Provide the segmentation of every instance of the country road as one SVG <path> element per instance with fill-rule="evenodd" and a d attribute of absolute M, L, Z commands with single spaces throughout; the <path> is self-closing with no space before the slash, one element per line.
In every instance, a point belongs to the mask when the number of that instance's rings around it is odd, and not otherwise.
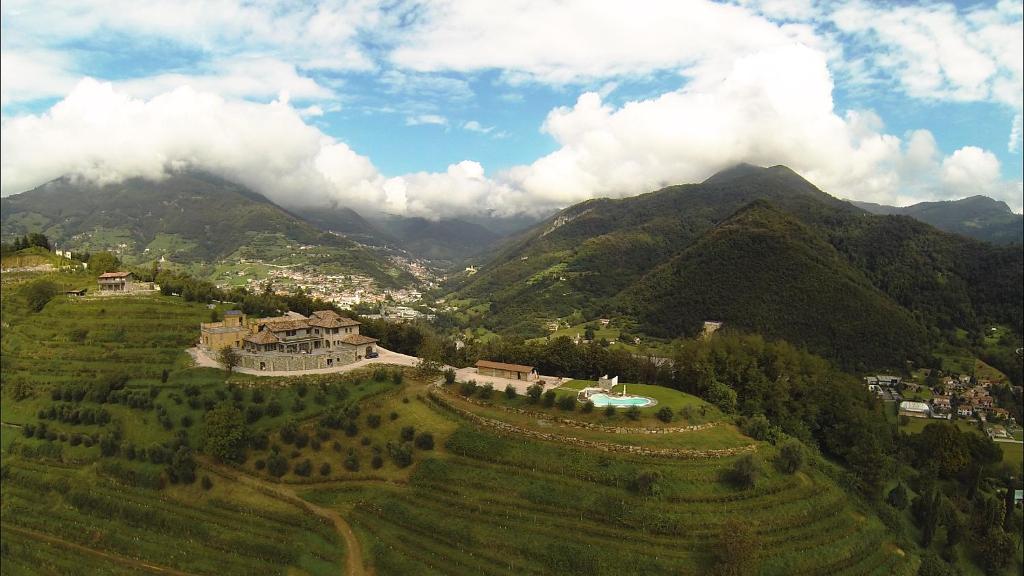
<path fill-rule="evenodd" d="M 302 508 L 315 515 L 330 521 L 345 543 L 346 547 L 346 562 L 342 574 L 348 576 L 363 576 L 367 574 L 362 562 L 363 556 L 361 546 L 350 526 L 336 511 L 318 506 L 301 498 L 290 488 L 284 485 L 264 481 L 221 464 L 216 463 L 206 458 L 202 458 L 203 465 L 218 475 L 243 483 L 269 496 L 275 497 Z"/>

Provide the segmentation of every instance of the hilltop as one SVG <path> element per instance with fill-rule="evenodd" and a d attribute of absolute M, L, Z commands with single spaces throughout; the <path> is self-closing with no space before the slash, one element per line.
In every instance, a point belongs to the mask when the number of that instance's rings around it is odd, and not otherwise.
<path fill-rule="evenodd" d="M 1009 324 L 1020 331 L 1022 251 L 1017 247 L 997 247 L 947 233 L 903 216 L 876 216 L 829 195 L 784 166 L 761 168 L 745 165 L 714 175 L 703 183 L 673 186 L 632 198 L 592 200 L 567 208 L 511 241 L 474 275 L 461 278 L 454 293 L 472 306 L 490 305 L 480 321 L 490 330 L 507 335 L 542 336 L 549 321 L 571 316 L 583 320 L 618 315 L 637 325 L 640 334 L 664 337 L 694 336 L 697 319 L 716 319 L 716 313 L 727 313 L 735 327 L 786 335 L 794 341 L 851 366 L 898 364 L 915 357 L 924 342 L 908 336 L 925 334 L 925 330 L 975 329 L 983 321 Z M 891 353 L 876 358 L 874 345 L 861 348 L 862 338 L 845 344 L 843 355 L 836 357 L 837 336 L 855 326 L 882 337 L 879 342 L 898 343 Z M 832 297 L 779 298 L 768 295 L 802 293 L 814 286 L 830 287 Z M 663 313 L 682 294 L 693 308 L 685 312 Z M 837 297 L 859 303 L 846 314 L 834 315 Z M 780 252 L 766 251 L 762 245 L 767 230 Z M 726 310 L 704 297 L 714 292 L 714 302 L 732 302 Z M 774 304 L 772 314 L 758 308 L 768 299 Z M 814 321 L 814 330 L 796 329 L 805 321 Z M 710 277 L 716 282 L 696 287 Z"/>
<path fill-rule="evenodd" d="M 1024 215 L 1014 213 L 1006 203 L 985 196 L 977 195 L 958 200 L 931 202 L 923 202 L 904 207 L 897 207 L 865 202 L 851 202 L 857 206 L 874 214 L 908 216 L 946 231 L 998 244 L 1024 244 Z"/>
<path fill-rule="evenodd" d="M 207 263 L 250 257 L 269 259 L 276 249 L 294 254 L 300 246 L 318 247 L 328 254 L 330 262 L 344 266 L 349 272 L 363 274 L 385 284 L 410 283 L 412 278 L 388 262 L 387 257 L 351 240 L 321 230 L 245 187 L 210 174 L 186 171 L 173 173 L 160 180 L 135 178 L 112 184 L 96 184 L 79 178 L 63 177 L 29 191 L 2 199 L 4 236 L 43 232 L 59 247 L 81 251 L 116 250 L 126 261 L 143 262 L 164 257 L 181 264 Z"/>

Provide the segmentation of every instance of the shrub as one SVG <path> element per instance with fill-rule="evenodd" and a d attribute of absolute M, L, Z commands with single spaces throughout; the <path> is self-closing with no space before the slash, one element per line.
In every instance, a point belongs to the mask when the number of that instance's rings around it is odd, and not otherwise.
<path fill-rule="evenodd" d="M 293 412 L 297 412 L 296 413 L 304 411 L 306 408 L 306 404 L 302 399 L 297 397 L 294 401 L 291 408 Z"/>
<path fill-rule="evenodd" d="M 470 380 L 470 381 L 461 383 L 459 390 L 460 394 L 465 397 L 470 397 L 475 393 L 477 389 L 477 385 L 475 381 Z"/>
<path fill-rule="evenodd" d="M 536 404 L 540 399 L 543 393 L 543 389 L 540 385 L 534 384 L 527 389 L 526 397 L 527 395 L 527 402 L 531 404 Z"/>
<path fill-rule="evenodd" d="M 593 402 L 589 398 L 582 404 L 581 411 L 588 414 L 593 412 L 595 406 Z"/>
<path fill-rule="evenodd" d="M 661 491 L 658 482 L 661 478 L 661 474 L 658 471 L 652 470 L 646 470 L 638 473 L 632 484 L 634 491 L 641 496 L 652 496 L 657 494 Z"/>
<path fill-rule="evenodd" d="M 414 443 L 416 447 L 422 450 L 432 450 L 434 447 L 434 439 L 432 433 L 428 432 L 422 432 L 416 435 Z"/>
<path fill-rule="evenodd" d="M 354 450 L 350 449 L 346 457 L 343 462 L 343 465 L 346 470 L 353 472 L 357 472 L 360 468 L 360 464 L 357 456 Z"/>
<path fill-rule="evenodd" d="M 409 441 L 413 440 L 415 433 L 415 428 L 412 426 L 404 426 L 400 432 L 400 436 L 401 440 L 405 441 Z"/>
<path fill-rule="evenodd" d="M 202 478 L 201 483 L 203 489 L 208 490 L 212 489 L 213 485 L 212 481 L 208 475 L 204 475 Z"/>
<path fill-rule="evenodd" d="M 504 390 L 504 392 L 506 399 L 511 400 L 515 399 L 517 395 L 515 388 L 511 384 L 507 384 Z"/>
<path fill-rule="evenodd" d="M 887 502 L 893 507 L 900 510 L 906 509 L 909 501 L 906 489 L 901 482 L 887 494 Z"/>
<path fill-rule="evenodd" d="M 294 473 L 299 476 L 308 477 L 312 472 L 312 464 L 309 459 L 305 459 L 294 467 Z"/>
<path fill-rule="evenodd" d="M 305 397 L 308 392 L 308 386 L 303 382 L 301 382 L 296 385 L 295 389 L 297 396 L 301 398 Z"/>
<path fill-rule="evenodd" d="M 262 459 L 257 459 L 254 463 L 254 468 L 257 470 L 263 470 L 266 466 L 266 462 Z"/>
<path fill-rule="evenodd" d="M 549 390 L 543 394 L 543 405 L 546 407 L 551 407 L 555 404 L 556 394 L 553 390 Z"/>
<path fill-rule="evenodd" d="M 674 414 L 670 407 L 664 406 L 657 411 L 656 416 L 658 419 L 665 423 L 670 423 L 674 418 Z"/>
<path fill-rule="evenodd" d="M 298 429 L 297 422 L 293 419 L 288 419 L 282 426 L 279 431 L 279 434 L 282 440 L 286 444 L 290 444 L 294 442 Z"/>
<path fill-rule="evenodd" d="M 310 447 L 315 451 L 319 451 L 321 448 L 321 443 L 319 439 L 318 438 L 314 436 L 310 441 Z"/>
<path fill-rule="evenodd" d="M 616 407 L 610 404 L 605 407 L 604 414 L 606 417 L 611 418 L 615 416 L 616 414 Z"/>
<path fill-rule="evenodd" d="M 244 452 L 247 441 L 247 431 L 243 416 L 237 408 L 228 404 L 223 404 L 205 414 L 201 444 L 205 452 L 220 460 L 229 461 L 240 461 L 244 456 Z"/>
<path fill-rule="evenodd" d="M 402 385 L 403 379 L 403 373 L 401 370 L 397 370 L 391 373 L 391 377 L 392 383 L 396 386 Z"/>
<path fill-rule="evenodd" d="M 381 423 L 381 416 L 378 414 L 371 414 L 367 416 L 367 425 L 371 428 L 375 429 L 379 427 Z"/>
<path fill-rule="evenodd" d="M 273 399 L 268 402 L 266 410 L 266 414 L 271 417 L 275 417 L 279 416 L 283 413 L 283 409 L 281 405 L 277 399 Z"/>
<path fill-rule="evenodd" d="M 260 419 L 263 415 L 263 407 L 255 405 L 251 405 L 246 408 L 245 412 L 245 416 L 246 422 L 250 424 L 254 423 Z"/>
<path fill-rule="evenodd" d="M 332 449 L 336 452 L 340 452 L 341 448 L 341 444 L 337 441 L 334 441 L 332 445 Z"/>
<path fill-rule="evenodd" d="M 360 444 L 364 446 L 369 446 L 371 443 L 371 439 L 367 436 L 363 436 L 360 441 Z"/>
<path fill-rule="evenodd" d="M 558 399 L 557 403 L 559 408 L 564 411 L 574 411 L 576 404 L 576 400 L 575 396 L 571 395 L 565 395 Z"/>
<path fill-rule="evenodd" d="M 354 420 L 349 420 L 345 426 L 345 435 L 348 437 L 354 437 L 358 435 L 359 430 L 357 425 Z"/>
<path fill-rule="evenodd" d="M 269 444 L 269 436 L 264 430 L 250 435 L 250 445 L 253 449 L 260 450 L 265 450 Z"/>
<path fill-rule="evenodd" d="M 706 400 L 720 408 L 723 412 L 728 413 L 734 412 L 736 406 L 737 396 L 735 390 L 719 382 L 713 382 L 708 388 L 705 394 Z"/>
<path fill-rule="evenodd" d="M 399 415 L 397 412 L 393 411 L 389 414 L 389 418 L 392 422 L 393 421 L 398 419 Z"/>
<path fill-rule="evenodd" d="M 444 381 L 446 385 L 450 385 L 454 383 L 456 378 L 456 373 L 453 368 L 449 367 L 444 372 Z"/>
<path fill-rule="evenodd" d="M 383 457 L 379 454 L 374 454 L 371 460 L 371 467 L 374 469 L 380 469 L 383 465 Z"/>
<path fill-rule="evenodd" d="M 638 420 L 641 416 L 640 409 L 636 406 L 630 406 L 630 408 L 626 411 L 626 415 L 629 419 L 634 421 Z"/>
<path fill-rule="evenodd" d="M 766 417 L 762 414 L 758 414 L 748 418 L 743 419 L 741 423 L 741 428 L 743 432 L 752 438 L 761 441 L 768 440 L 771 433 L 772 426 Z"/>
<path fill-rule="evenodd" d="M 258 388 L 254 388 L 251 393 L 251 399 L 252 403 L 257 404 L 262 404 L 265 399 L 263 391 Z"/>
<path fill-rule="evenodd" d="M 790 439 L 783 443 L 779 450 L 776 460 L 776 464 L 780 471 L 788 474 L 792 474 L 798 471 L 803 465 L 805 458 L 805 454 L 803 446 L 798 439 Z"/>
<path fill-rule="evenodd" d="M 182 428 L 188 428 L 192 426 L 193 420 L 191 416 L 186 414 L 181 417 L 180 421 Z"/>
<path fill-rule="evenodd" d="M 760 462 L 753 454 L 746 454 L 738 459 L 729 472 L 729 479 L 736 485 L 741 488 L 748 489 L 754 487 L 762 472 L 762 467 Z"/>
<path fill-rule="evenodd" d="M 295 434 L 294 441 L 294 445 L 299 449 L 305 448 L 309 442 L 309 435 L 306 431 L 301 431 Z"/>
<path fill-rule="evenodd" d="M 407 442 L 400 444 L 393 444 L 389 442 L 387 446 L 389 454 L 396 465 L 400 468 L 404 468 L 408 466 L 412 463 L 412 450 L 410 444 Z"/>

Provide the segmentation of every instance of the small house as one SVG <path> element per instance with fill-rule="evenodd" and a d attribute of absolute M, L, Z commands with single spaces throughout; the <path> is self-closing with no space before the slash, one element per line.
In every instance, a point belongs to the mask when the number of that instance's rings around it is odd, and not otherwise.
<path fill-rule="evenodd" d="M 132 272 L 107 272 L 100 275 L 98 278 L 99 289 L 102 291 L 126 291 L 134 279 Z"/>

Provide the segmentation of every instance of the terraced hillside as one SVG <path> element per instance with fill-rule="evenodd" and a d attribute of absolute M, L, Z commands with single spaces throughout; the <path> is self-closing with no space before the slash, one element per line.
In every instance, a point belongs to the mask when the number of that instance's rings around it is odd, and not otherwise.
<path fill-rule="evenodd" d="M 452 407 L 433 399 L 432 378 L 387 367 L 363 373 L 282 379 L 232 375 L 216 369 L 188 367 L 183 349 L 210 310 L 166 296 L 88 299 L 58 295 L 36 314 L 22 309 L 20 284 L 5 278 L 4 300 L 2 429 L 3 461 L 0 506 L 5 574 L 55 573 L 278 574 L 336 574 L 353 557 L 377 574 L 700 574 L 729 562 L 730 522 L 742 521 L 760 554 L 755 567 L 763 574 L 907 574 L 917 565 L 913 554 L 899 550 L 873 512 L 833 480 L 843 474 L 816 456 L 794 475 L 775 470 L 776 447 L 744 436 L 722 413 L 683 392 L 632 387 L 633 392 L 655 395 L 679 413 L 673 427 L 712 425 L 667 433 L 649 409 L 636 419 L 538 405 L 539 416 L 504 409 L 523 405 L 499 392 L 491 405 L 443 391 Z M 249 439 L 233 469 L 213 462 L 204 443 L 212 410 L 237 411 Z M 752 487 L 739 487 L 731 475 L 752 454 L 762 468 Z M 610 422 L 633 429 L 620 433 L 586 427 Z M 510 425 L 501 429 L 470 419 L 468 413 Z M 671 458 L 641 453 L 671 448 Z M 344 541 L 346 520 L 357 538 Z"/>
<path fill-rule="evenodd" d="M 891 574 L 909 570 L 905 557 L 888 540 L 882 525 L 858 507 L 819 470 L 807 470 L 792 476 L 770 471 L 754 490 L 740 490 L 722 482 L 722 475 L 737 459 L 658 460 L 604 454 L 514 438 L 500 438 L 463 425 L 447 441 L 448 458 L 427 460 L 417 470 L 408 486 L 385 487 L 364 485 L 318 490 L 306 496 L 319 504 L 334 506 L 351 520 L 379 574 L 552 574 L 701 574 L 714 567 L 725 521 L 736 518 L 752 526 L 763 551 L 760 574 Z M 658 477 L 653 488 L 639 489 L 637 480 L 643 472 Z"/>

